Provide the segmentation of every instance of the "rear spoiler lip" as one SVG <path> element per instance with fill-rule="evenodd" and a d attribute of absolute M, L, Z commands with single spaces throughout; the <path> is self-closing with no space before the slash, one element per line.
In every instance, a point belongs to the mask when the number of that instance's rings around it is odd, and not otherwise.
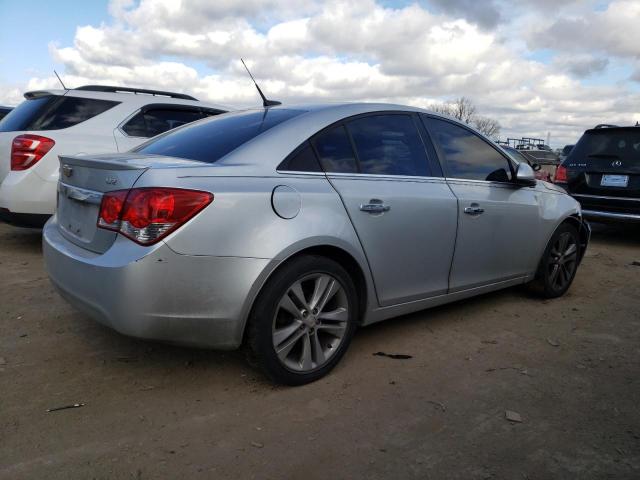
<path fill-rule="evenodd" d="M 60 166 L 65 165 L 73 165 L 105 170 L 146 170 L 152 168 L 200 167 L 204 164 L 198 161 L 171 157 L 137 154 L 129 152 L 121 154 L 98 154 L 89 156 L 79 155 L 58 155 Z"/>
<path fill-rule="evenodd" d="M 58 156 L 61 167 L 64 164 L 69 165 L 84 166 L 92 168 L 108 170 L 135 170 L 148 169 L 150 165 L 146 165 L 138 163 L 128 163 L 124 161 L 117 161 L 113 160 L 96 158 L 98 156 L 91 157 L 85 156 L 63 155 Z"/>
<path fill-rule="evenodd" d="M 26 92 L 23 94 L 24 98 L 28 100 L 48 96 L 64 96 L 69 90 L 51 89 L 48 90 L 38 90 Z"/>

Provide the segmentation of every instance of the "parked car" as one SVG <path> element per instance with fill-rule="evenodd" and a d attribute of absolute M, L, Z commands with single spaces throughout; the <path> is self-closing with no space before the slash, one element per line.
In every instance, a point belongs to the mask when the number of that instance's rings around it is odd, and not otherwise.
<path fill-rule="evenodd" d="M 490 291 L 534 281 L 546 298 L 564 295 L 571 283 L 589 240 L 589 227 L 582 219 L 578 203 L 557 186 L 536 180 L 528 164 L 517 164 L 489 140 L 465 124 L 416 108 L 382 104 L 348 104 L 324 106 L 276 107 L 225 114 L 168 132 L 127 154 L 62 156 L 58 214 L 45 225 L 43 238 L 46 267 L 54 285 L 70 303 L 102 323 L 130 336 L 219 349 L 235 349 L 244 344 L 271 380 L 292 385 L 307 383 L 325 375 L 343 356 L 357 325 L 364 325 Z"/>
<path fill-rule="evenodd" d="M 2 120 L 13 108 L 11 107 L 0 106 L 0 120 Z"/>
<path fill-rule="evenodd" d="M 640 126 L 623 127 L 600 125 L 597 127 L 586 131 L 557 171 L 555 182 L 563 187 L 582 204 L 584 216 L 594 221 L 613 221 L 640 222 Z"/>
<path fill-rule="evenodd" d="M 517 163 L 524 163 L 529 165 L 533 169 L 534 173 L 536 179 L 545 181 L 552 182 L 552 176 L 550 172 L 542 170 L 542 168 L 540 165 L 533 162 L 518 150 L 512 147 L 504 145 L 501 145 L 501 148 Z"/>
<path fill-rule="evenodd" d="M 177 126 L 226 111 L 224 107 L 205 104 L 188 95 L 161 91 L 105 86 L 85 86 L 75 89 L 26 92 L 24 102 L 14 109 L 0 124 L 0 220 L 20 226 L 41 228 L 54 211 L 56 204 L 56 189 L 59 168 L 58 154 L 85 154 L 127 151 L 152 137 Z"/>
<path fill-rule="evenodd" d="M 562 162 L 565 160 L 575 145 L 571 144 L 567 145 L 565 145 L 562 149 L 559 155 L 559 161 Z"/>

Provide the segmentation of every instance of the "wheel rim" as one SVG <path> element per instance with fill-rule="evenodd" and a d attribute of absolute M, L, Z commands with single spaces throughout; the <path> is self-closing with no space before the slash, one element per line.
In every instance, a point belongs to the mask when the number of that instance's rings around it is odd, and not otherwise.
<path fill-rule="evenodd" d="M 272 323 L 272 337 L 274 349 L 281 363 L 289 369 L 298 372 L 309 372 L 324 366 L 338 349 L 346 333 L 349 320 L 349 309 L 348 300 L 344 287 L 335 277 L 324 273 L 318 273 L 305 276 L 291 285 L 279 301 Z"/>
<path fill-rule="evenodd" d="M 548 267 L 548 277 L 550 285 L 556 290 L 560 290 L 566 287 L 571 281 L 577 265 L 577 254 L 578 252 L 577 243 L 573 235 L 567 232 L 563 232 L 555 241 L 550 252 Z"/>

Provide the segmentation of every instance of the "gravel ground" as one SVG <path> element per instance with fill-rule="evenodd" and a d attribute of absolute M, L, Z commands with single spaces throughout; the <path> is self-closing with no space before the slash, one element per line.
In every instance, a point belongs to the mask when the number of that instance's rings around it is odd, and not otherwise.
<path fill-rule="evenodd" d="M 599 227 L 571 290 L 561 299 L 541 302 L 521 287 L 410 315 L 360 330 L 343 361 L 328 378 L 300 388 L 272 386 L 246 364 L 241 354 L 186 349 L 129 339 L 92 322 L 63 302 L 51 287 L 43 268 L 39 232 L 0 226 L 0 479 L 130 479 L 165 478 L 304 479 L 455 479 L 640 478 L 640 265 L 640 228 Z M 410 359 L 400 360 L 371 355 L 379 351 L 412 355 Z M 84 407 L 47 413 L 46 409 L 82 402 Z M 522 422 L 508 421 L 506 411 L 514 412 Z"/>

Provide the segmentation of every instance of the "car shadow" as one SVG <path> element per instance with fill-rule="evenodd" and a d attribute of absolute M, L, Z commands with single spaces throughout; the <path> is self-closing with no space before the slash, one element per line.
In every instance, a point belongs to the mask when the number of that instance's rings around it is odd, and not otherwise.
<path fill-rule="evenodd" d="M 0 223 L 0 244 L 4 252 L 21 253 L 36 253 L 41 252 L 42 236 L 42 230 L 38 229 L 22 228 Z"/>
<path fill-rule="evenodd" d="M 591 242 L 604 243 L 620 246 L 636 246 L 640 244 L 640 224 L 605 223 L 599 223 L 591 222 L 592 232 Z"/>

